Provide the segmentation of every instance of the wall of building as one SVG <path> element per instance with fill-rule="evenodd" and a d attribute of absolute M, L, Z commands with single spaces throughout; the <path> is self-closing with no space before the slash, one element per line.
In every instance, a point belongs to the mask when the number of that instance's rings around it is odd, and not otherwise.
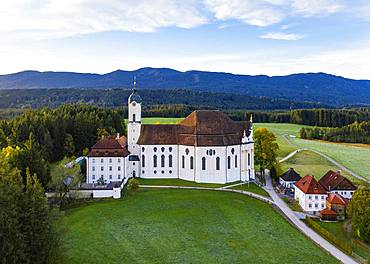
<path fill-rule="evenodd" d="M 191 181 L 194 181 L 195 177 L 196 166 L 197 166 L 196 162 L 195 147 L 193 146 L 187 146 L 179 145 L 178 150 L 178 174 L 180 179 Z"/>
<path fill-rule="evenodd" d="M 239 145 L 235 145 L 233 146 L 227 146 L 226 149 L 225 164 L 226 178 L 226 182 L 233 182 L 241 180 L 241 170 L 242 168 L 245 164 L 242 166 L 241 162 L 247 162 L 246 160 L 242 161 L 241 152 L 241 146 Z M 228 160 L 230 156 L 230 168 Z M 236 167 L 235 165 L 235 158 L 237 161 Z"/>
<path fill-rule="evenodd" d="M 141 153 L 140 157 L 141 167 L 140 177 L 145 178 L 178 178 L 178 145 L 142 145 L 140 147 Z M 155 155 L 156 157 L 157 161 L 156 168 L 154 163 Z M 172 156 L 172 166 L 170 166 L 170 156 Z M 164 164 L 162 164 L 162 157 L 164 157 Z M 143 162 L 143 155 L 145 160 Z"/>
<path fill-rule="evenodd" d="M 340 195 L 344 198 L 348 199 L 352 199 L 352 194 L 353 196 L 354 191 L 342 190 L 335 190 L 331 191 L 331 193 L 335 193 Z"/>
<path fill-rule="evenodd" d="M 87 183 L 91 184 L 93 183 L 97 183 L 100 177 L 104 177 L 103 178 L 106 183 L 121 181 L 125 177 L 126 161 L 124 157 L 87 157 Z"/>
<path fill-rule="evenodd" d="M 195 181 L 205 183 L 227 183 L 226 174 L 226 147 L 222 146 L 223 147 L 196 147 L 195 150 Z M 216 161 L 219 157 L 219 169 L 216 168 Z M 204 157 L 205 163 L 205 170 L 202 166 L 202 161 Z M 239 166 L 240 161 L 237 156 L 237 166 Z"/>
<path fill-rule="evenodd" d="M 295 198 L 299 203 L 299 204 L 304 211 L 308 212 L 312 212 L 312 213 L 320 211 L 326 208 L 326 202 L 327 194 L 306 194 L 302 192 L 299 188 L 295 187 Z"/>

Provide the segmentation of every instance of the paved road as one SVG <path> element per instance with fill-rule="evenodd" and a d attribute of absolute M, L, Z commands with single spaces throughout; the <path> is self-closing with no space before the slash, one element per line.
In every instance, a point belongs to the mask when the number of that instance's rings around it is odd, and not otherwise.
<path fill-rule="evenodd" d="M 310 151 L 315 153 L 323 157 L 338 167 L 342 170 L 345 171 L 350 174 L 354 177 L 364 181 L 370 183 L 370 181 L 362 176 L 359 175 L 355 173 L 346 167 L 334 160 L 334 159 L 319 151 L 307 148 L 301 148 L 292 152 L 282 159 L 278 161 L 281 163 L 287 160 L 296 154 L 301 151 Z M 298 145 L 294 144 L 284 135 L 284 137 L 287 141 L 289 144 L 300 147 Z"/>
<path fill-rule="evenodd" d="M 279 208 L 299 230 L 307 236 L 317 244 L 336 258 L 343 263 L 357 263 L 355 260 L 344 253 L 330 243 L 315 232 L 300 220 L 296 215 L 287 205 L 277 194 L 274 189 L 272 185 L 271 178 L 268 176 L 266 176 L 266 187 L 262 187 L 267 191 L 274 202 Z"/>

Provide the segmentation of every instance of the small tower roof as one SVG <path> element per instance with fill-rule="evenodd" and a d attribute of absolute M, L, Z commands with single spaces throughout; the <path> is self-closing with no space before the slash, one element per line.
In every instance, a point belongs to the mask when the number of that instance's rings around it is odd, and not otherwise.
<path fill-rule="evenodd" d="M 132 92 L 128 99 L 129 103 L 135 102 L 137 103 L 141 103 L 142 101 L 142 100 L 139 94 L 137 93 L 136 88 L 136 77 L 135 75 L 133 83 L 133 87 Z"/>

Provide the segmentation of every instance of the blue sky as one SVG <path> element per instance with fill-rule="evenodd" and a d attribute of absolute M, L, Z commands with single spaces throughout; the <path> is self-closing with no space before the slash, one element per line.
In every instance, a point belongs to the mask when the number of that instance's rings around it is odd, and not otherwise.
<path fill-rule="evenodd" d="M 243 74 L 283 75 L 300 72 L 324 72 L 357 79 L 370 79 L 370 1 L 360 0 L 264 0 L 260 1 L 248 0 L 185 0 L 181 1 L 159 0 L 89 0 L 12 0 L 2 4 L 0 11 L 0 75 L 24 70 L 93 72 L 106 73 L 117 69 L 132 70 L 142 67 L 168 67 L 183 71 L 192 70 L 222 71 Z"/>

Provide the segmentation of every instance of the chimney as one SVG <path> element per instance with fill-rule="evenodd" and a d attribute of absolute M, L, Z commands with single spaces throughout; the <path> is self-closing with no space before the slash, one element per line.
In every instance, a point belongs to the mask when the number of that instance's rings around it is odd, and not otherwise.
<path fill-rule="evenodd" d="M 117 133 L 116 138 L 117 139 L 119 139 L 120 135 L 121 134 Z"/>

